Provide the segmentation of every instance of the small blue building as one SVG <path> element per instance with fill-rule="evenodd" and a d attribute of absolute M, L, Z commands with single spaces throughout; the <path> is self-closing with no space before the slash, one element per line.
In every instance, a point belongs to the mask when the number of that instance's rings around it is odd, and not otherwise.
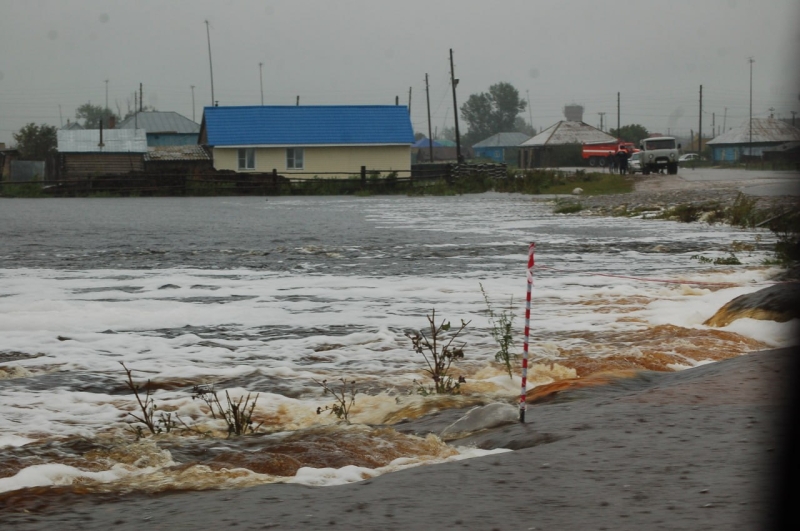
<path fill-rule="evenodd" d="M 717 162 L 737 162 L 744 157 L 751 158 L 762 158 L 764 153 L 788 142 L 800 142 L 800 129 L 775 118 L 769 118 L 752 118 L 752 134 L 749 120 L 745 121 L 742 125 L 720 135 L 705 144 L 712 149 L 712 161 Z"/>
<path fill-rule="evenodd" d="M 181 146 L 198 144 L 198 137 L 200 129 L 200 125 L 185 117 L 175 112 L 145 111 L 129 117 L 117 125 L 117 129 L 145 129 L 148 147 L 161 146 Z"/>
<path fill-rule="evenodd" d="M 501 164 L 510 161 L 516 162 L 517 158 L 517 150 L 522 143 L 528 140 L 530 136 L 526 134 L 517 132 L 506 132 L 502 133 L 498 133 L 472 146 L 473 152 L 473 157 L 478 158 L 490 159 Z"/>

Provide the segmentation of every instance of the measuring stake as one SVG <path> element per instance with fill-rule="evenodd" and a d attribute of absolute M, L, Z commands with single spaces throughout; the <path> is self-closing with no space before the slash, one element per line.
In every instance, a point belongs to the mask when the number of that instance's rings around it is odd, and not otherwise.
<path fill-rule="evenodd" d="M 527 373 L 528 363 L 529 339 L 530 310 L 531 308 L 531 296 L 533 281 L 534 253 L 535 243 L 531 242 L 529 246 L 527 273 L 526 271 L 527 281 L 526 308 L 525 316 L 524 339 L 521 379 L 521 391 L 519 407 L 520 419 L 521 424 L 525 422 L 526 400 Z"/>

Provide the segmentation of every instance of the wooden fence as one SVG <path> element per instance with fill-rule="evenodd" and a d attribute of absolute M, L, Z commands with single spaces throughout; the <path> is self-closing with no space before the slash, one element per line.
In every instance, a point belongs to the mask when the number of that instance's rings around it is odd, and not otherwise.
<path fill-rule="evenodd" d="M 208 169 L 203 170 L 171 171 L 137 171 L 124 174 L 89 174 L 82 176 L 72 175 L 67 179 L 38 180 L 34 185 L 42 187 L 42 191 L 50 195 L 67 196 L 97 195 L 106 193 L 112 195 L 270 195 L 354 193 L 360 191 L 379 193 L 399 192 L 441 181 L 451 184 L 470 175 L 480 175 L 493 178 L 503 178 L 508 174 L 505 164 L 448 164 L 413 164 L 411 170 L 399 171 L 372 169 L 362 166 L 358 172 L 345 179 L 341 178 L 342 172 L 326 172 L 281 174 L 274 170 L 269 173 L 241 173 Z M 20 184 L 0 180 L 0 193 L 9 185 Z"/>

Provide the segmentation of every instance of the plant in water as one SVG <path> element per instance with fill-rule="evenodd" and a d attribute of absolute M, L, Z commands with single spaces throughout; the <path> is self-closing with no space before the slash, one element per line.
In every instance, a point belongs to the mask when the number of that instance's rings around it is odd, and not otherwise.
<path fill-rule="evenodd" d="M 319 380 L 312 380 L 318 385 L 322 387 L 325 395 L 329 394 L 333 395 L 335 401 L 333 404 L 322 407 L 318 407 L 316 411 L 318 415 L 325 411 L 328 411 L 339 419 L 344 421 L 350 425 L 349 415 L 350 411 L 355 402 L 355 397 L 358 391 L 355 385 L 355 381 L 348 382 L 345 378 L 340 378 L 341 384 L 338 389 L 334 388 L 327 384 L 327 380 L 317 381 Z"/>
<path fill-rule="evenodd" d="M 221 419 L 226 422 L 228 430 L 228 438 L 232 435 L 243 435 L 247 433 L 255 433 L 260 427 L 261 423 L 254 427 L 252 417 L 259 394 L 251 399 L 251 392 L 237 400 L 231 399 L 229 393 L 225 390 L 226 404 L 222 404 L 213 386 L 195 385 L 193 389 L 192 399 L 201 399 L 210 409 L 213 419 Z"/>
<path fill-rule="evenodd" d="M 426 316 L 428 321 L 427 334 L 421 330 L 413 334 L 405 333 L 412 342 L 412 349 L 423 356 L 427 365 L 426 371 L 430 376 L 434 383 L 433 391 L 437 394 L 458 394 L 460 390 L 460 384 L 466 382 L 462 376 L 455 380 L 449 375 L 453 362 L 464 358 L 463 347 L 467 344 L 453 345 L 457 338 L 471 321 L 465 322 L 462 319 L 460 328 L 451 333 L 451 322 L 443 320 L 438 326 L 436 323 L 435 308 L 431 314 Z"/>
<path fill-rule="evenodd" d="M 559 205 L 555 208 L 554 212 L 558 214 L 567 214 L 580 212 L 585 207 L 579 202 L 567 202 Z"/>
<path fill-rule="evenodd" d="M 697 260 L 701 263 L 708 264 L 710 263 L 716 265 L 741 265 L 740 261 L 733 252 L 729 252 L 729 256 L 725 257 L 718 257 L 714 259 L 709 258 L 702 255 L 694 255 L 689 258 L 694 259 L 692 260 Z"/>
<path fill-rule="evenodd" d="M 510 300 L 508 309 L 504 309 L 498 315 L 494 311 L 484 287 L 479 283 L 480 288 L 486 304 L 492 327 L 491 334 L 498 345 L 499 349 L 495 356 L 496 361 L 503 363 L 510 378 L 512 377 L 512 369 L 511 364 L 516 358 L 516 354 L 510 353 L 513 346 L 513 323 L 514 319 L 513 308 L 513 295 Z"/>
<path fill-rule="evenodd" d="M 140 393 L 141 389 L 139 385 L 134 383 L 132 377 L 132 370 L 127 368 L 123 362 L 120 362 L 126 374 L 127 378 L 126 385 L 134 394 L 138 404 L 141 413 L 139 416 L 129 411 L 129 415 L 142 424 L 154 435 L 166 432 L 169 433 L 176 425 L 171 413 L 158 412 L 161 413 L 157 419 L 155 417 L 157 406 L 151 394 L 151 388 L 150 381 L 148 378 L 145 388 L 144 400 Z M 138 438 L 144 437 L 144 430 L 141 425 L 129 424 L 130 428 Z"/>

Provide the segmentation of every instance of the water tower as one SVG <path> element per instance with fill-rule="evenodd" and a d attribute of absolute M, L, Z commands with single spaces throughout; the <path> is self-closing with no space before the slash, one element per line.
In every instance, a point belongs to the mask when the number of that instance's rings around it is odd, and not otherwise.
<path fill-rule="evenodd" d="M 564 114 L 567 121 L 583 122 L 584 107 L 582 105 L 574 104 L 570 104 L 564 106 Z"/>

